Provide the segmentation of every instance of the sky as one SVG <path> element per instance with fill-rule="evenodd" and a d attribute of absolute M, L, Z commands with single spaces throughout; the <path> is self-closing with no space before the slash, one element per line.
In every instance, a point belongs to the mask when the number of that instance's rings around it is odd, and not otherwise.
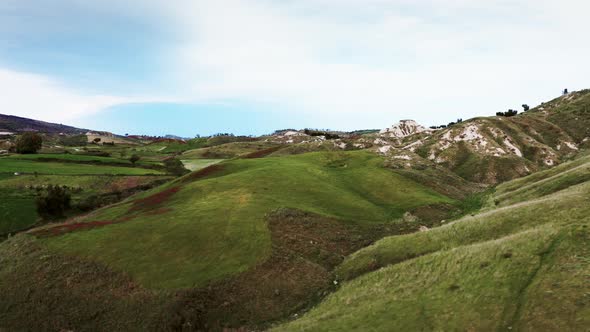
<path fill-rule="evenodd" d="M 558 96 L 563 89 L 576 90 L 590 88 L 590 46 L 587 42 L 589 1 L 576 0 L 252 0 L 0 0 L 0 113 L 120 133 L 160 135 L 173 134 L 188 137 L 224 132 L 258 135 L 285 128 L 324 128 L 347 130 L 387 127 L 402 119 L 413 119 L 427 126 L 518 108 L 524 103 L 534 106 Z"/>

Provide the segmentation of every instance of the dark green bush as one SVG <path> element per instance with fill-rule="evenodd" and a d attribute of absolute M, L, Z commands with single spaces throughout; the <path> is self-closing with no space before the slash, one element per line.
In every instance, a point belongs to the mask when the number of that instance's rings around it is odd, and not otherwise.
<path fill-rule="evenodd" d="M 185 168 L 183 164 L 179 159 L 173 158 L 169 158 L 165 160 L 164 161 L 164 166 L 167 172 L 174 175 L 179 176 L 181 176 L 190 172 L 190 171 Z"/>
<path fill-rule="evenodd" d="M 40 191 L 40 192 L 36 200 L 37 213 L 44 219 L 53 219 L 62 218 L 65 216 L 65 212 L 70 209 L 71 196 L 66 186 L 49 185 L 45 191 Z"/>
<path fill-rule="evenodd" d="M 39 134 L 28 132 L 23 134 L 17 139 L 16 144 L 16 149 L 17 153 L 26 154 L 33 154 L 40 150 L 42 146 L 43 138 Z"/>

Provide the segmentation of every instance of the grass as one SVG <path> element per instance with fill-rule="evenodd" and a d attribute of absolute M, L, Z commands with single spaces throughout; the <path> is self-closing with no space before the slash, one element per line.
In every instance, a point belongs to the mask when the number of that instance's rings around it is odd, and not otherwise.
<path fill-rule="evenodd" d="M 14 154 L 7 157 L 12 159 L 33 160 L 53 159 L 71 161 L 94 162 L 106 162 L 111 163 L 132 164 L 129 160 L 111 157 L 105 157 L 95 156 L 76 154 Z"/>
<path fill-rule="evenodd" d="M 534 173 L 528 176 L 502 184 L 497 187 L 493 196 L 493 200 L 497 201 L 498 205 L 505 205 L 539 197 L 567 188 L 572 185 L 584 182 L 590 180 L 590 156 L 581 156 L 581 157 L 549 169 Z"/>
<path fill-rule="evenodd" d="M 345 281 L 338 290 L 300 319 L 277 326 L 276 330 L 287 331 L 369 330 L 374 331 L 387 331 L 393 326 L 400 330 L 583 330 L 590 324 L 590 291 L 588 287 L 590 275 L 590 216 L 590 180 L 571 181 L 585 177 L 571 173 L 586 166 L 578 160 L 559 169 L 515 181 L 499 187 L 502 196 L 511 195 L 518 203 L 467 216 L 455 222 L 424 232 L 385 238 L 349 256 L 336 270 L 337 277 Z M 532 195 L 528 188 L 537 188 Z"/>
<path fill-rule="evenodd" d="M 34 198 L 30 197 L 14 196 L 5 190 L 1 190 L 2 199 L 0 201 L 0 235 L 16 232 L 31 226 L 36 222 L 37 216 Z"/>
<path fill-rule="evenodd" d="M 588 229 L 571 227 L 562 228 L 548 224 L 499 239 L 451 249 L 435 253 L 388 267 L 361 277 L 347 283 L 300 319 L 276 328 L 279 331 L 390 331 L 392 326 L 401 331 L 460 330 L 492 331 L 497 330 L 584 330 L 590 322 L 589 308 L 578 301 L 588 301 L 578 287 L 587 288 L 583 281 L 590 271 L 590 265 L 569 256 L 578 251 L 588 255 L 587 241 L 590 235 Z M 572 273 L 580 277 L 571 280 L 568 275 Z M 564 262 L 570 263 L 559 267 L 553 264 Z"/>
<path fill-rule="evenodd" d="M 57 185 L 66 186 L 72 188 L 82 188 L 84 192 L 97 193 L 103 193 L 119 191 L 149 183 L 158 180 L 168 178 L 164 176 L 144 176 L 125 176 L 103 175 L 40 175 L 36 176 L 32 175 L 23 175 L 15 176 L 8 173 L 4 179 L 0 178 L 0 189 L 7 189 L 23 191 L 29 188 L 38 186 Z"/>
<path fill-rule="evenodd" d="M 31 160 L 25 160 L 9 158 L 0 158 L 0 173 L 30 173 L 61 175 L 88 175 L 101 174 L 124 175 L 136 175 L 163 174 L 160 171 L 136 167 L 103 166 L 69 163 L 47 162 L 38 162 Z"/>
<path fill-rule="evenodd" d="M 280 158 L 238 159 L 219 164 L 220 171 L 197 181 L 190 181 L 190 176 L 165 188 L 178 186 L 180 190 L 160 205 L 167 211 L 133 213 L 133 201 L 98 211 L 85 218 L 85 222 L 117 220 L 133 217 L 133 220 L 87 231 L 73 233 L 43 240 L 48 247 L 59 252 L 90 258 L 104 263 L 118 270 L 127 272 L 146 287 L 170 289 L 202 286 L 212 281 L 244 271 L 267 258 L 271 250 L 270 236 L 265 219 L 266 214 L 278 208 L 289 207 L 343 220 L 356 225 L 380 224 L 398 218 L 406 211 L 421 206 L 454 201 L 424 186 L 382 167 L 383 160 L 369 152 L 315 153 Z"/>
<path fill-rule="evenodd" d="M 585 219 L 590 213 L 590 205 L 586 204 L 588 195 L 590 195 L 590 182 L 588 182 L 544 198 L 493 210 L 476 215 L 470 215 L 450 224 L 425 232 L 416 233 L 404 236 L 386 238 L 350 256 L 337 270 L 340 277 L 344 279 L 351 279 L 359 275 L 383 266 L 394 264 L 430 253 L 455 247 L 499 238 L 540 225 L 554 222 L 558 223 L 562 222 L 567 223 Z"/>
<path fill-rule="evenodd" d="M 65 330 L 88 331 L 106 330 L 111 331 L 166 331 L 163 327 L 172 325 L 176 317 L 167 313 L 170 309 L 172 300 L 163 300 L 160 295 L 154 294 L 139 287 L 127 276 L 115 273 L 107 268 L 95 263 L 57 255 L 39 246 L 32 237 L 21 234 L 0 243 L 0 294 L 0 326 L 11 331 L 58 331 Z"/>

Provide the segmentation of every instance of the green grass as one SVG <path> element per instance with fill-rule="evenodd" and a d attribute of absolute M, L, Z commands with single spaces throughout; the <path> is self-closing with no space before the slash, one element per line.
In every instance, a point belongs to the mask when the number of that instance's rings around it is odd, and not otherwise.
<path fill-rule="evenodd" d="M 31 173 L 61 175 L 83 175 L 102 174 L 125 175 L 135 175 L 162 174 L 162 172 L 154 170 L 135 167 L 104 166 L 69 163 L 47 162 L 36 162 L 32 160 L 25 160 L 9 158 L 0 158 L 0 173 Z"/>
<path fill-rule="evenodd" d="M 382 167 L 383 159 L 367 152 L 348 153 L 316 153 L 278 158 L 238 159 L 222 163 L 223 171 L 201 180 L 185 183 L 179 192 L 170 198 L 163 206 L 171 210 L 163 214 L 152 215 L 146 213 L 130 221 L 88 231 L 78 232 L 44 240 L 48 247 L 59 252 L 87 257 L 128 273 L 145 286 L 153 288 L 181 288 L 202 286 L 214 280 L 241 272 L 266 259 L 271 252 L 270 233 L 266 226 L 265 215 L 277 208 L 284 207 L 299 209 L 344 220 L 351 224 L 364 225 L 383 223 L 399 218 L 406 211 L 419 206 L 440 203 L 453 203 L 454 201 L 424 186 Z M 91 221 L 115 220 L 127 216 L 131 203 L 127 202 L 92 214 L 84 220 Z"/>
<path fill-rule="evenodd" d="M 397 263 L 437 251 L 449 249 L 455 247 L 499 238 L 540 225 L 550 223 L 570 223 L 587 218 L 590 214 L 590 206 L 587 202 L 587 198 L 590 194 L 590 182 L 588 182 L 544 198 L 493 210 L 472 216 L 467 216 L 457 221 L 429 231 L 382 239 L 373 245 L 361 250 L 347 258 L 337 270 L 338 275 L 344 279 L 350 279 L 379 267 Z"/>
<path fill-rule="evenodd" d="M 101 162 L 120 163 L 129 164 L 131 163 L 127 160 L 111 157 L 106 157 L 94 156 L 75 154 L 14 154 L 7 157 L 13 159 L 33 160 L 44 159 L 55 159 L 71 161 L 92 161 Z"/>
<path fill-rule="evenodd" d="M 136 286 L 128 276 L 114 273 L 100 264 L 57 255 L 39 246 L 31 236 L 20 234 L 0 243 L 0 295 L 0 325 L 4 331 L 56 331 L 65 330 L 90 331 L 170 331 L 176 317 L 169 314 L 172 300 L 163 300 L 161 295 L 150 293 Z"/>
<path fill-rule="evenodd" d="M 115 158 L 117 157 L 107 157 L 78 154 L 61 154 L 58 153 L 54 154 L 13 154 L 7 157 L 12 159 L 29 160 L 38 161 L 49 160 L 58 162 L 62 160 L 68 162 L 88 162 L 97 163 L 116 164 L 129 165 L 133 164 L 129 160 L 129 156 Z M 159 161 L 145 159 L 141 159 L 136 163 L 139 165 L 148 165 L 159 164 Z"/>
<path fill-rule="evenodd" d="M 494 194 L 493 199 L 498 201 L 498 205 L 505 205 L 538 197 L 549 194 L 568 187 L 575 184 L 584 182 L 588 180 L 590 175 L 590 156 L 582 156 L 574 160 L 562 164 L 552 168 L 534 173 L 528 176 L 499 185 L 496 189 Z"/>
<path fill-rule="evenodd" d="M 37 215 L 36 211 L 35 202 L 33 197 L 24 197 L 17 195 L 12 195 L 3 189 L 0 193 L 2 195 L 2 199 L 0 199 L 0 234 L 4 234 L 13 233 L 29 227 L 35 223 L 37 219 Z"/>
<path fill-rule="evenodd" d="M 511 198 L 519 203 L 490 210 L 465 217 L 452 223 L 424 232 L 385 238 L 349 256 L 335 271 L 337 278 L 345 281 L 338 290 L 300 319 L 277 327 L 276 330 L 298 331 L 358 330 L 387 331 L 393 326 L 401 330 L 583 330 L 590 324 L 589 278 L 590 272 L 590 180 L 575 172 L 586 165 L 578 160 L 555 171 L 550 170 L 528 179 L 520 179 L 500 187 L 503 196 L 514 194 Z"/>
<path fill-rule="evenodd" d="M 442 251 L 394 265 L 363 276 L 347 283 L 300 319 L 279 327 L 275 331 L 389 331 L 394 327 L 401 331 L 472 331 L 513 330 L 585 330 L 590 322 L 590 312 L 583 292 L 588 290 L 587 278 L 590 271 L 590 266 L 585 260 L 590 257 L 587 244 L 590 239 L 590 233 L 587 228 L 577 227 L 562 228 L 548 224 L 499 239 Z"/>

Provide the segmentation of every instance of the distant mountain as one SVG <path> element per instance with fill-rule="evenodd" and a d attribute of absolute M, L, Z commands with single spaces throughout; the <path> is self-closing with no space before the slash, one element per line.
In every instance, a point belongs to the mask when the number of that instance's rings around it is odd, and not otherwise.
<path fill-rule="evenodd" d="M 89 130 L 64 125 L 35 120 L 16 116 L 0 114 L 0 132 L 9 132 L 18 133 L 30 131 L 49 133 L 53 133 L 78 134 L 85 133 Z"/>

